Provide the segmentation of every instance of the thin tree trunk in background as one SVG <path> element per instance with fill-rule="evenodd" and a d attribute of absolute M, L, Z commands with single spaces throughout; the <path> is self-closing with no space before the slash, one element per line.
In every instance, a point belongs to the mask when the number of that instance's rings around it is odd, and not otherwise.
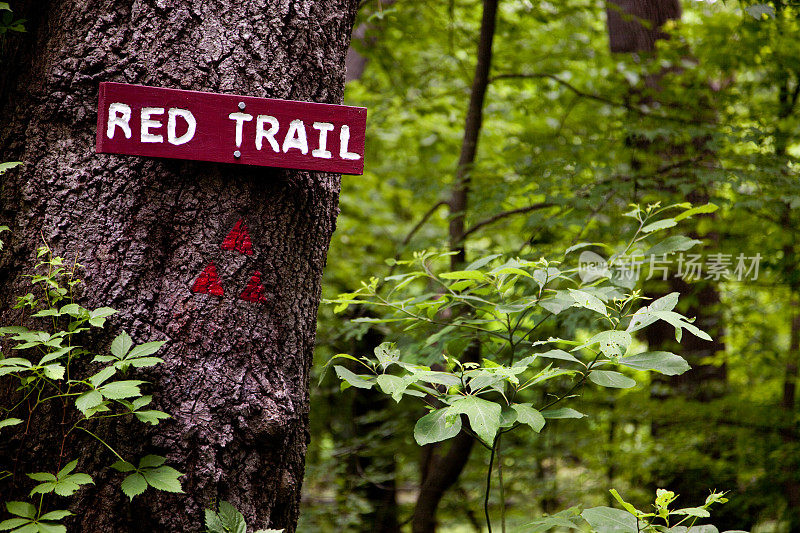
<path fill-rule="evenodd" d="M 465 222 L 471 178 L 470 174 L 474 164 L 482 123 L 484 99 L 488 88 L 497 11 L 499 0 L 484 0 L 476 64 L 465 122 L 465 129 L 449 206 L 450 215 L 449 236 L 450 249 L 457 252 L 451 259 L 451 268 L 455 270 L 465 262 Z M 447 454 L 438 455 L 439 445 L 429 445 L 423 448 L 420 491 L 415 506 L 412 518 L 412 532 L 417 533 L 432 533 L 436 531 L 436 513 L 440 502 L 446 491 L 457 481 L 468 461 L 474 444 L 474 438 L 462 431 L 450 442 Z M 474 343 L 466 349 L 463 359 L 467 361 L 476 361 L 480 359 L 480 346 Z"/>
<path fill-rule="evenodd" d="M 780 407 L 783 413 L 781 428 L 781 436 L 785 449 L 784 455 L 786 459 L 784 488 L 787 504 L 787 514 L 790 530 L 794 531 L 800 528 L 800 473 L 797 468 L 799 461 L 795 452 L 798 440 L 798 427 L 796 421 L 796 395 L 798 375 L 798 368 L 800 364 L 800 280 L 794 268 L 797 264 L 796 235 L 791 216 L 792 210 L 787 204 L 782 215 L 783 228 L 792 239 L 783 248 L 784 274 L 789 279 L 789 301 L 790 341 L 785 363 L 783 389 Z"/>
<path fill-rule="evenodd" d="M 657 40 L 667 37 L 660 29 L 668 20 L 679 20 L 681 16 L 681 9 L 679 0 L 609 0 L 607 4 L 607 24 L 611 51 L 627 53 L 648 52 L 654 51 Z"/>
<path fill-rule="evenodd" d="M 149 490 L 129 503 L 119 488 L 121 475 L 104 467 L 115 460 L 108 451 L 86 440 L 68 442 L 68 457 L 80 458 L 79 470 L 93 475 L 96 484 L 83 489 L 72 502 L 71 530 L 86 532 L 202 532 L 202 510 L 218 500 L 229 500 L 241 510 L 254 530 L 268 526 L 295 531 L 308 435 L 308 386 L 322 271 L 336 219 L 340 179 L 338 175 L 99 154 L 94 153 L 98 83 L 108 81 L 331 103 L 342 102 L 345 57 L 356 9 L 356 0 L 312 2 L 145 0 L 134 2 L 60 0 L 48 2 L 16 2 L 14 12 L 28 20 L 28 34 L 5 36 L 0 77 L 0 152 L 5 160 L 22 160 L 25 167 L 4 175 L 0 195 L 0 222 L 13 228 L 0 259 L 0 325 L 18 324 L 21 316 L 10 308 L 15 295 L 27 292 L 27 275 L 42 236 L 59 255 L 79 259 L 85 286 L 78 300 L 88 307 L 110 306 L 119 310 L 92 348 L 104 354 L 111 336 L 125 328 L 137 342 L 165 339 L 164 363 L 145 375 L 158 407 L 174 417 L 153 428 L 105 425 L 97 429 L 128 458 L 156 452 L 183 473 L 184 495 Z M 19 440 L 0 441 L 0 468 L 15 460 L 22 472 L 52 471 L 59 450 L 49 451 L 48 441 L 61 430 L 44 415 L 22 446 Z M 219 249 L 222 241 L 240 218 L 247 224 L 253 243 L 253 256 L 236 255 Z M 217 266 L 225 291 L 224 297 L 191 293 L 192 283 L 212 260 Z M 238 298 L 253 272 L 260 271 L 268 302 L 256 305 Z M 20 476 L 0 482 L 0 500 L 25 499 L 32 483 Z M 0 400 L 9 401 L 17 392 L 0 389 Z"/>
<path fill-rule="evenodd" d="M 714 283 L 706 281 L 690 284 L 679 278 L 670 278 L 667 292 L 676 291 L 696 301 L 686 312 L 688 316 L 697 317 L 697 326 L 710 332 L 714 341 L 705 341 L 693 336 L 684 336 L 679 349 L 693 367 L 692 371 L 667 379 L 673 392 L 683 397 L 708 400 L 721 394 L 717 383 L 725 384 L 727 374 L 725 366 L 704 365 L 699 362 L 723 350 L 721 316 L 717 308 L 720 303 L 719 291 Z M 644 1 L 616 0 L 608 3 L 607 8 L 609 39 L 612 52 L 651 54 L 655 52 L 656 42 L 666 36 L 660 28 L 670 19 L 679 19 L 682 13 L 678 0 L 648 0 Z M 713 159 L 714 153 L 706 147 L 707 138 L 697 138 L 685 146 L 673 144 L 669 139 L 648 140 L 632 136 L 629 141 L 636 151 L 650 154 L 654 153 L 667 160 L 683 155 L 692 149 L 705 159 Z M 654 324 L 645 334 L 651 349 L 675 349 L 672 328 L 663 322 Z M 703 204 L 709 201 L 709 193 L 701 188 L 697 188 L 685 197 L 694 204 Z M 661 75 L 657 74 L 644 82 L 652 93 L 645 100 L 658 100 L 658 91 Z M 664 186 L 664 194 L 674 194 L 670 187 Z M 702 110 L 704 115 L 712 116 L 711 110 Z M 640 163 L 634 157 L 633 165 L 639 167 Z M 715 234 L 705 236 L 716 241 Z M 680 175 L 674 175 L 671 179 L 679 179 Z M 686 179 L 691 180 L 690 174 Z"/>
<path fill-rule="evenodd" d="M 652 398 L 679 397 L 689 400 L 708 401 L 719 398 L 724 394 L 727 381 L 726 365 L 709 364 L 702 362 L 725 350 L 719 288 L 714 281 L 700 280 L 688 284 L 683 278 L 673 277 L 655 291 L 648 291 L 648 296 L 655 298 L 669 292 L 680 291 L 682 300 L 690 303 L 683 313 L 697 319 L 695 325 L 708 332 L 714 340 L 707 341 L 685 334 L 680 345 L 675 342 L 673 329 L 663 322 L 653 324 L 644 334 L 650 350 L 674 351 L 683 355 L 692 366 L 691 370 L 681 375 L 658 380 L 659 386 L 653 388 Z M 681 9 L 678 0 L 649 0 L 645 1 L 615 0 L 607 5 L 610 49 L 614 52 L 632 53 L 639 56 L 641 61 L 657 60 L 656 47 L 658 40 L 666 38 L 661 28 L 669 19 L 680 19 Z M 648 140 L 632 134 L 627 142 L 634 148 L 633 167 L 638 169 L 642 163 L 636 153 L 643 154 L 642 160 L 652 159 L 667 161 L 693 156 L 698 162 L 715 160 L 715 154 L 708 146 L 709 139 L 700 135 L 687 142 L 677 142 L 668 136 Z M 660 484 L 678 492 L 688 501 L 703 498 L 709 489 L 704 470 L 689 465 L 684 468 L 663 468 L 654 474 Z M 682 175 L 683 169 L 667 176 L 656 192 L 668 197 L 678 195 L 678 188 L 667 181 L 667 177 L 675 183 L 681 180 L 693 184 L 693 189 L 684 197 L 695 205 L 709 202 L 709 193 L 693 174 Z M 644 94 L 637 94 L 641 88 L 632 88 L 629 97 L 635 97 L 646 103 L 656 103 L 667 108 L 672 104 L 661 97 L 659 88 L 668 72 L 680 72 L 672 67 L 644 78 Z M 711 123 L 715 120 L 713 106 L 697 102 L 698 120 Z M 712 457 L 719 453 L 716 439 L 710 433 L 703 448 L 705 454 Z M 650 428 L 654 437 L 665 436 L 672 430 L 654 421 Z M 712 241 L 719 240 L 715 233 L 701 236 Z M 724 509 L 716 515 L 718 523 L 724 521 Z M 716 483 L 728 483 L 727 479 L 716 479 Z M 694 230 L 689 235 L 695 238 L 700 237 Z"/>
<path fill-rule="evenodd" d="M 468 208 L 468 198 L 471 182 L 471 174 L 475 159 L 483 118 L 483 105 L 488 86 L 492 55 L 492 49 L 498 4 L 498 0 L 484 0 L 482 20 L 477 55 L 477 59 L 465 124 L 465 130 L 456 172 L 456 178 L 449 203 L 450 215 L 449 235 L 450 239 L 450 249 L 458 253 L 451 258 L 451 263 L 454 269 L 465 262 L 465 249 L 464 236 L 466 212 Z"/>

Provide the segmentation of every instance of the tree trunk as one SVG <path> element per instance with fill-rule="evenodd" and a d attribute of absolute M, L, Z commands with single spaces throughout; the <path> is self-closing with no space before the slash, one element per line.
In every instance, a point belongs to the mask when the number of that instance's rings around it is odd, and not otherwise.
<path fill-rule="evenodd" d="M 101 428 L 103 435 L 133 457 L 157 452 L 183 473 L 184 495 L 149 490 L 129 503 L 119 489 L 120 475 L 104 467 L 114 461 L 110 453 L 93 444 L 70 442 L 81 469 L 96 481 L 72 499 L 72 530 L 87 532 L 203 531 L 202 510 L 218 500 L 229 500 L 243 512 L 250 526 L 295 529 L 308 437 L 308 384 L 320 291 L 320 279 L 336 218 L 340 182 L 339 175 L 98 154 L 94 150 L 98 83 L 108 81 L 331 103 L 342 102 L 345 58 L 357 4 L 355 0 L 310 1 L 194 2 L 183 0 L 98 1 L 54 0 L 45 5 L 32 1 L 15 5 L 16 14 L 28 20 L 28 34 L 8 37 L 0 50 L 5 68 L 0 74 L 0 152 L 5 160 L 23 160 L 25 168 L 4 175 L 0 195 L 0 222 L 13 228 L 0 261 L 0 325 L 18 323 L 21 316 L 10 308 L 16 294 L 24 294 L 34 250 L 44 237 L 57 254 L 78 259 L 86 285 L 79 300 L 88 307 L 110 306 L 120 311 L 106 326 L 109 335 L 125 328 L 136 341 L 168 340 L 160 355 L 166 360 L 147 375 L 158 407 L 174 417 L 148 431 L 121 425 Z M 23 472 L 53 471 L 57 451 L 48 451 L 48 441 L 61 431 L 52 418 L 21 442 L 0 442 L 0 464 L 15 460 Z M 253 244 L 252 256 L 220 249 L 223 240 L 240 218 L 247 225 Z M 225 292 L 222 297 L 191 292 L 193 282 L 210 262 L 215 262 Z M 18 477 L 0 483 L 0 500 L 25 499 L 31 483 Z M 238 297 L 256 271 L 260 272 L 268 301 L 254 304 Z M 101 353 L 108 351 L 108 336 L 94 346 Z M 7 402 L 15 391 L 0 391 L 0 401 Z"/>
<path fill-rule="evenodd" d="M 448 204 L 451 218 L 449 226 L 449 244 L 451 251 L 457 252 L 451 257 L 451 269 L 456 270 L 466 262 L 465 237 L 465 223 L 471 179 L 471 174 L 477 152 L 483 117 L 483 108 L 491 67 L 493 43 L 499 0 L 484 0 L 476 64 L 465 122 L 465 128 L 454 182 Z M 441 447 L 441 442 L 423 447 L 420 490 L 412 516 L 412 532 L 417 533 L 435 533 L 437 524 L 436 515 L 438 506 L 446 491 L 457 481 L 468 461 L 474 444 L 473 437 L 461 431 L 450 443 L 447 453 L 440 456 L 437 452 Z M 480 362 L 480 346 L 474 343 L 466 352 L 463 361 Z"/>
<path fill-rule="evenodd" d="M 630 53 L 654 51 L 657 40 L 667 37 L 659 28 L 670 19 L 681 19 L 681 9 L 679 0 L 612 0 L 607 3 L 607 24 L 610 41 L 611 52 L 623 52 Z"/>
<path fill-rule="evenodd" d="M 798 372 L 800 364 L 800 280 L 796 271 L 797 259 L 797 241 L 792 218 L 792 210 L 787 204 L 781 216 L 782 228 L 791 239 L 783 247 L 783 262 L 784 276 L 788 279 L 789 295 L 788 301 L 790 328 L 789 345 L 784 366 L 783 392 L 780 405 L 782 413 L 782 420 L 780 434 L 785 450 L 782 456 L 786 462 L 784 466 L 785 478 L 783 484 L 787 505 L 786 517 L 791 531 L 800 530 L 800 475 L 798 469 L 799 461 L 796 452 L 798 439 L 798 426 L 796 420 L 796 403 Z"/>

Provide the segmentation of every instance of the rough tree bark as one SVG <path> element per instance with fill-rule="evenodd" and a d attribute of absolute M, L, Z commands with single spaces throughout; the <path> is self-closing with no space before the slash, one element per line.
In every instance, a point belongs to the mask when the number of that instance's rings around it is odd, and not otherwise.
<path fill-rule="evenodd" d="M 45 2 L 16 2 L 15 12 L 28 20 L 28 34 L 9 37 L 0 50 L 6 68 L 0 74 L 0 152 L 4 160 L 23 160 L 25 169 L 4 175 L 0 195 L 0 221 L 14 231 L 0 260 L 0 324 L 16 323 L 20 317 L 10 307 L 14 295 L 26 290 L 26 274 L 42 236 L 56 252 L 82 262 L 85 287 L 80 301 L 88 307 L 111 306 L 121 311 L 105 329 L 126 329 L 136 341 L 168 340 L 161 354 L 167 361 L 148 374 L 159 407 L 175 417 L 150 431 L 112 426 L 99 429 L 127 454 L 159 453 L 183 473 L 184 495 L 148 491 L 129 504 L 119 489 L 119 476 L 99 468 L 114 461 L 108 451 L 92 445 L 80 449 L 80 469 L 94 475 L 95 485 L 81 491 L 72 508 L 76 513 L 71 530 L 87 532 L 202 531 L 202 509 L 219 500 L 229 500 L 243 512 L 251 526 L 295 529 L 308 435 L 308 384 L 322 271 L 336 219 L 340 179 L 338 175 L 94 154 L 94 139 L 99 81 L 114 81 L 176 88 L 333 103 L 342 102 L 345 58 L 357 4 L 356 0 L 255 0 L 250 2 L 167 0 L 54 0 Z M 52 419 L 22 441 L 0 442 L 0 464 L 15 460 L 23 471 L 53 471 L 46 441 L 59 431 Z M 220 250 L 221 242 L 239 218 L 248 224 L 255 254 L 245 257 Z M 193 281 L 210 261 L 215 261 L 226 293 L 222 298 L 190 292 Z M 255 270 L 261 271 L 268 301 L 258 306 L 237 298 Z M 0 500 L 23 498 L 31 486 L 16 477 L 12 483 L 0 482 Z M 6 401 L 15 391 L 0 389 L 0 400 Z M 107 338 L 98 340 L 97 350 L 107 350 Z"/>

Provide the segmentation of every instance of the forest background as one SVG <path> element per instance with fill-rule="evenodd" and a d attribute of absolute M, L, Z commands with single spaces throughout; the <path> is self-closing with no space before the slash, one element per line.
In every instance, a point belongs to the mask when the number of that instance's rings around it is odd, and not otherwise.
<path fill-rule="evenodd" d="M 700 504 L 712 489 L 728 492 L 729 503 L 715 510 L 713 522 L 722 530 L 796 531 L 800 522 L 800 452 L 796 388 L 800 350 L 800 288 L 796 227 L 800 205 L 800 126 L 796 117 L 800 82 L 800 10 L 790 2 L 703 2 L 501 1 L 362 2 L 349 58 L 345 104 L 369 107 L 365 176 L 343 178 L 341 209 L 325 272 L 323 296 L 331 299 L 360 287 L 359 281 L 399 273 L 393 261 L 423 249 L 462 250 L 465 263 L 494 254 L 535 260 L 541 257 L 575 264 L 582 250 L 608 254 L 604 246 L 564 252 L 582 241 L 619 248 L 637 227 L 625 214 L 632 204 L 714 203 L 717 211 L 681 223 L 683 231 L 703 244 L 670 257 L 668 276 L 644 264 L 639 287 L 651 297 L 681 291 L 680 309 L 715 340 L 686 339 L 677 347 L 671 329 L 658 328 L 637 339 L 644 347 L 675 350 L 694 368 L 678 378 L 637 373 L 638 386 L 624 390 L 586 385 L 569 405 L 588 416 L 578 419 L 549 421 L 541 433 L 517 432 L 506 438 L 502 457 L 503 495 L 494 490 L 489 500 L 493 515 L 499 511 L 501 497 L 509 530 L 572 506 L 613 505 L 612 487 L 643 509 L 659 487 L 674 490 L 685 506 Z M 446 452 L 415 444 L 413 427 L 425 409 L 362 389 L 339 390 L 341 381 L 323 368 L 336 353 L 367 356 L 383 341 L 396 342 L 404 360 L 427 365 L 442 363 L 442 341 L 385 323 L 348 320 L 373 316 L 374 310 L 350 307 L 342 313 L 323 303 L 319 317 L 315 371 L 322 384 L 312 387 L 311 433 L 299 531 L 400 531 L 419 513 L 418 491 L 434 471 L 450 468 Z M 441 532 L 481 531 L 488 450 L 473 446 L 433 510 Z M 580 337 L 587 329 L 585 320 L 554 317 L 539 328 L 537 339 Z M 496 9 L 491 48 L 486 48 L 487 10 Z M 687 277 L 689 254 L 699 254 L 700 275 Z M 635 20 L 621 14 L 619 5 L 644 9 Z M 482 85 L 485 90 L 482 118 L 473 105 Z M 469 157 L 471 135 L 478 146 L 473 162 Z M 469 201 L 454 209 L 460 190 Z"/>

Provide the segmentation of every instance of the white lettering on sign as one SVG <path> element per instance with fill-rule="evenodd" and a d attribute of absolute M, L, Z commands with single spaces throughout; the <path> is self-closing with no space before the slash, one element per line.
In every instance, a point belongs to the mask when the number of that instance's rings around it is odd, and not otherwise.
<path fill-rule="evenodd" d="M 302 120 L 297 119 L 290 122 L 289 128 L 283 143 L 283 152 L 286 153 L 289 149 L 294 148 L 299 149 L 304 154 L 308 154 L 308 146 L 305 127 Z"/>
<path fill-rule="evenodd" d="M 161 121 L 151 119 L 151 115 L 159 115 L 164 113 L 164 108 L 148 107 L 144 107 L 141 111 L 141 142 L 163 143 L 163 136 L 149 133 L 150 128 L 160 128 L 162 125 Z"/>
<path fill-rule="evenodd" d="M 340 131 L 340 157 L 343 159 L 353 160 L 357 160 L 361 158 L 359 154 L 348 151 L 348 146 L 350 137 L 350 133 L 349 126 L 343 125 Z"/>
<path fill-rule="evenodd" d="M 175 145 L 180 145 L 191 141 L 195 134 L 196 130 L 196 119 L 190 111 L 178 108 L 170 108 L 168 112 L 168 119 L 167 134 L 169 143 Z M 187 130 L 182 136 L 176 137 L 177 117 L 181 117 L 187 124 Z"/>
<path fill-rule="evenodd" d="M 333 157 L 330 151 L 326 150 L 327 140 L 327 133 L 334 129 L 334 124 L 323 122 L 313 122 L 313 128 L 319 130 L 319 148 L 312 151 L 312 156 L 315 157 L 329 159 Z"/>
<path fill-rule="evenodd" d="M 242 143 L 243 129 L 243 123 L 246 121 L 251 121 L 253 118 L 253 116 L 249 114 L 238 112 L 229 114 L 229 118 L 236 121 L 236 135 L 235 139 L 236 147 L 240 148 Z"/>
<path fill-rule="evenodd" d="M 184 144 L 192 140 L 196 131 L 196 120 L 193 114 L 186 109 L 170 108 L 168 112 L 167 133 L 168 142 L 174 145 Z M 109 139 L 113 139 L 117 127 L 121 128 L 127 139 L 131 139 L 132 133 L 130 125 L 131 109 L 126 103 L 111 103 L 109 107 L 106 134 Z M 163 107 L 143 107 L 140 112 L 140 141 L 148 143 L 163 143 L 163 135 L 153 133 L 150 129 L 157 129 L 163 126 L 161 120 L 154 120 L 153 115 L 161 115 L 165 112 Z M 187 126 L 187 131 L 181 135 L 177 137 L 177 117 L 181 117 Z"/>
<path fill-rule="evenodd" d="M 116 127 L 120 127 L 128 140 L 130 139 L 132 134 L 129 123 L 131 116 L 131 107 L 123 103 L 113 103 L 109 105 L 108 121 L 106 134 L 109 139 L 113 139 Z"/>
<path fill-rule="evenodd" d="M 266 138 L 275 153 L 279 153 L 280 149 L 278 143 L 275 138 L 275 134 L 278 132 L 279 126 L 279 122 L 275 117 L 267 115 L 258 115 L 256 123 L 256 132 L 255 145 L 257 150 L 261 150 L 263 145 L 263 140 Z M 270 123 L 270 129 L 266 131 L 264 129 L 264 123 Z"/>
<path fill-rule="evenodd" d="M 363 136 L 360 116 L 352 116 L 352 111 L 344 106 L 327 106 L 325 114 L 309 111 L 309 118 L 300 110 L 287 113 L 283 106 L 302 106 L 306 103 L 272 101 L 270 114 L 256 114 L 242 102 L 238 102 L 240 108 L 233 113 L 213 106 L 208 114 L 203 107 L 188 101 L 183 105 L 204 111 L 197 115 L 183 107 L 168 107 L 169 100 L 155 98 L 126 100 L 117 95 L 100 104 L 108 110 L 98 121 L 98 151 L 109 153 L 128 153 L 227 162 L 220 154 L 230 149 L 230 154 L 236 161 L 267 166 L 280 166 L 281 160 L 285 160 L 291 168 L 335 171 L 339 169 L 361 171 L 360 160 L 364 157 L 359 152 L 350 152 L 351 128 L 360 128 L 355 137 L 358 151 L 362 145 Z M 208 98 L 203 94 L 193 94 L 191 98 Z M 169 151 L 178 146 L 182 146 L 180 151 Z M 338 128 L 338 150 L 335 142 Z M 115 87 L 123 84 L 108 84 Z"/>

